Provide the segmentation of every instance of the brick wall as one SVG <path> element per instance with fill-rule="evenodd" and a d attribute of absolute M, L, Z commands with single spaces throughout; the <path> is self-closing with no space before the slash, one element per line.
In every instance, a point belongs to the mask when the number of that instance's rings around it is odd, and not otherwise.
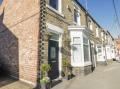
<path fill-rule="evenodd" d="M 39 1 L 41 0 L 4 0 L 1 6 L 0 12 L 2 13 L 4 8 L 4 12 L 0 19 L 0 59 L 1 63 L 3 63 L 5 67 L 4 68 L 8 71 L 10 75 L 17 77 L 19 77 L 19 79 L 22 79 L 34 83 L 36 82 L 37 74 L 37 69 L 38 51 L 38 44 L 39 26 L 39 13 L 40 5 Z"/>

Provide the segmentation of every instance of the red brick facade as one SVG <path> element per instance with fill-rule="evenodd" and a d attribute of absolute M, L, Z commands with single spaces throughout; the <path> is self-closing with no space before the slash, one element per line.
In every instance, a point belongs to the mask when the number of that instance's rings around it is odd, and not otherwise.
<path fill-rule="evenodd" d="M 116 53 L 116 57 L 119 57 L 120 55 L 120 38 L 118 38 L 120 37 L 116 38 L 114 42 L 115 43 L 115 47 L 116 51 L 115 49 Z"/>

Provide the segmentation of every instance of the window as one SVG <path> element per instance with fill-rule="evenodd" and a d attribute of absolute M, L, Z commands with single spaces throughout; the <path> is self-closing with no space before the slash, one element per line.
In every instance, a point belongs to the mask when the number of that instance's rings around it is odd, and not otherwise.
<path fill-rule="evenodd" d="M 76 24 L 79 25 L 80 25 L 80 14 L 75 8 L 74 10 L 74 22 L 78 23 Z"/>
<path fill-rule="evenodd" d="M 53 8 L 57 10 L 58 10 L 58 0 L 49 0 L 49 5 Z"/>
<path fill-rule="evenodd" d="M 51 47 L 50 49 L 51 53 L 50 51 L 50 57 L 51 59 L 55 59 L 56 57 L 56 48 L 55 47 Z"/>
<path fill-rule="evenodd" d="M 92 18 L 89 18 L 89 22 L 88 23 L 90 30 L 94 30 L 93 29 L 92 23 L 93 23 L 91 19 Z"/>
<path fill-rule="evenodd" d="M 90 29 L 93 30 L 92 21 L 90 23 Z"/>
<path fill-rule="evenodd" d="M 74 37 L 73 40 L 73 61 L 74 63 L 78 63 L 81 55 L 82 54 L 81 51 L 81 42 L 80 37 Z"/>
<path fill-rule="evenodd" d="M 97 53 L 101 53 L 102 52 L 102 48 L 99 44 L 97 47 Z"/>
<path fill-rule="evenodd" d="M 89 40 L 85 37 L 83 37 L 83 43 L 84 55 L 84 61 L 87 62 L 88 62 L 90 57 L 89 56 L 89 49 L 90 51 L 89 46 Z"/>
<path fill-rule="evenodd" d="M 96 29 L 96 37 L 99 37 L 99 30 L 97 26 Z"/>
<path fill-rule="evenodd" d="M 74 21 L 77 22 L 77 12 L 74 8 Z"/>

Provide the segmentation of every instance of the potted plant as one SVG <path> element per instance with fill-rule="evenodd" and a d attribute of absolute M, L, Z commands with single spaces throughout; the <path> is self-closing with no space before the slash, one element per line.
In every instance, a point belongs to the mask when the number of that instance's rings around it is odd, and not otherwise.
<path fill-rule="evenodd" d="M 48 32 L 46 32 L 45 35 L 45 41 L 48 41 L 52 35 L 52 33 Z"/>
<path fill-rule="evenodd" d="M 49 64 L 43 64 L 42 63 L 41 68 L 42 77 L 40 81 L 41 83 L 41 89 L 50 89 L 51 88 L 50 84 L 51 86 L 50 81 L 50 80 L 48 76 L 47 75 L 48 71 L 50 71 L 50 69 L 51 69 Z"/>
<path fill-rule="evenodd" d="M 68 79 L 69 81 L 71 74 L 70 66 L 71 67 L 69 60 L 66 59 L 68 58 L 64 58 L 63 61 L 63 69 L 64 77 L 67 81 Z"/>

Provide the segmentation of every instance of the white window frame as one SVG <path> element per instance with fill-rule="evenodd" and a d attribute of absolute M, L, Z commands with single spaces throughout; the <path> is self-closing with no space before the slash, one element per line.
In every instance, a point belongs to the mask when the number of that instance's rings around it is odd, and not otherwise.
<path fill-rule="evenodd" d="M 84 63 L 85 66 L 90 65 L 91 65 L 91 61 L 90 48 L 90 43 L 89 39 L 85 36 L 83 36 L 83 40 L 85 40 L 84 39 L 85 37 L 88 41 L 87 45 L 86 43 L 84 43 L 84 41 L 83 42 L 83 53 L 85 57 L 84 50 L 84 45 L 86 45 L 88 46 L 89 53 L 88 54 L 89 57 L 88 61 L 85 61 L 85 59 L 84 59 L 85 65 Z"/>
<path fill-rule="evenodd" d="M 90 26 L 90 30 L 93 30 L 93 24 L 92 26 L 93 23 L 91 19 Z"/>
<path fill-rule="evenodd" d="M 80 10 L 79 9 L 77 9 L 74 7 L 74 11 L 76 10 L 77 14 L 79 15 L 77 16 L 77 22 L 76 23 L 74 18 L 74 22 L 75 24 L 80 26 L 81 25 Z M 74 13 L 76 13 L 74 12 Z M 74 14 L 75 15 L 75 14 Z M 75 17 L 74 17 L 75 18 Z"/>
<path fill-rule="evenodd" d="M 97 26 L 96 29 L 96 37 L 99 37 L 99 30 Z"/>
<path fill-rule="evenodd" d="M 46 6 L 51 10 L 56 13 L 62 16 L 63 18 L 64 16 L 62 13 L 62 0 L 58 0 L 58 10 L 57 10 L 51 6 L 47 4 Z"/>
<path fill-rule="evenodd" d="M 81 38 L 79 37 L 73 37 L 73 44 L 72 42 L 73 47 L 76 45 L 81 47 L 82 46 L 81 42 Z M 75 38 L 76 40 L 76 38 L 80 40 L 78 43 L 75 43 L 74 40 Z M 73 54 L 73 60 L 72 60 L 75 65 L 77 63 L 75 62 L 76 60 L 75 61 L 74 56 Z M 74 50 L 73 53 L 74 55 Z"/>

